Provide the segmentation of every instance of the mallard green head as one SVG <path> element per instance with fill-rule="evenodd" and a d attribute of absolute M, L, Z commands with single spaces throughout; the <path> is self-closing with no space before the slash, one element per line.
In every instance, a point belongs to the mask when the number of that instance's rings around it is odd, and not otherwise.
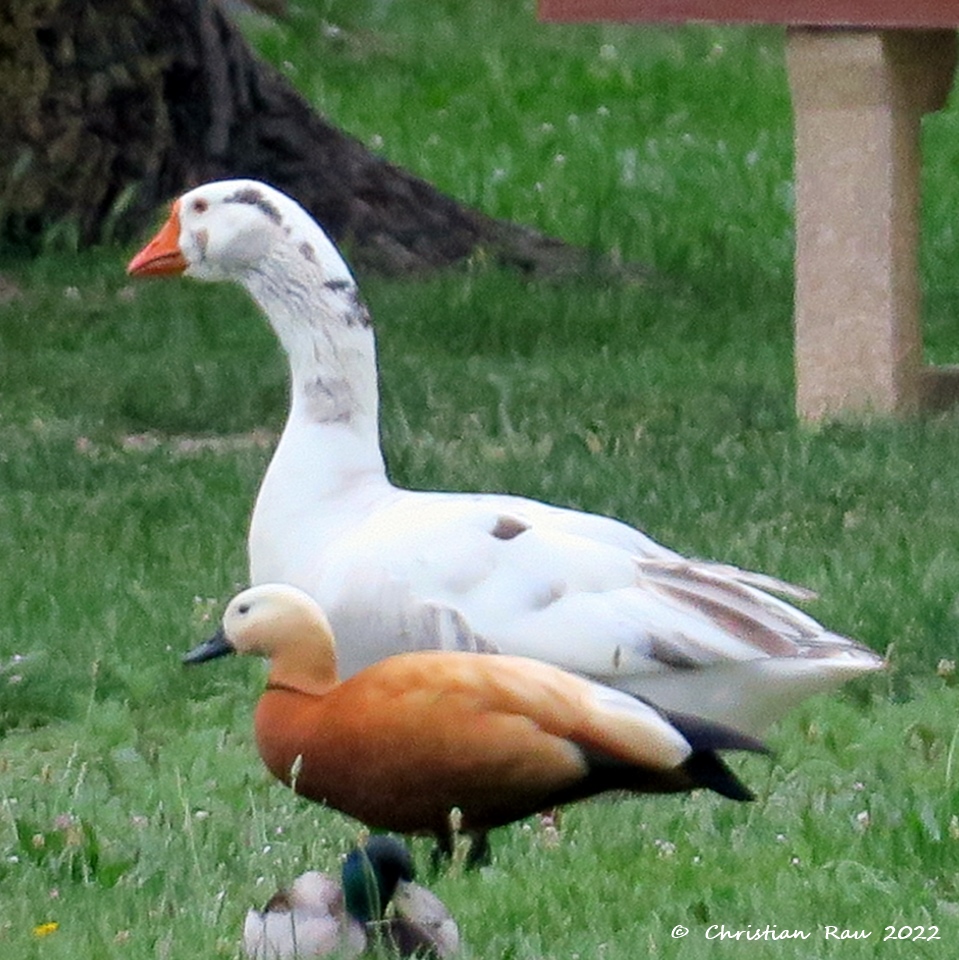
<path fill-rule="evenodd" d="M 353 850 L 345 860 L 342 869 L 342 884 L 346 908 L 351 916 L 363 923 L 371 923 L 382 919 L 400 881 L 411 882 L 414 878 L 414 870 L 411 856 L 405 845 L 393 837 L 382 835 L 373 835 L 364 845 Z"/>

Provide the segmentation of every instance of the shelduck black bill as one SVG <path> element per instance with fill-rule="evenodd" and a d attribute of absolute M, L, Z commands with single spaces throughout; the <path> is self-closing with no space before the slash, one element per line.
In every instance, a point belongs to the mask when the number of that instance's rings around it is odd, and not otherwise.
<path fill-rule="evenodd" d="M 224 656 L 234 654 L 236 650 L 226 637 L 221 625 L 215 634 L 182 657 L 182 661 L 185 665 L 189 665 L 201 663 Z"/>

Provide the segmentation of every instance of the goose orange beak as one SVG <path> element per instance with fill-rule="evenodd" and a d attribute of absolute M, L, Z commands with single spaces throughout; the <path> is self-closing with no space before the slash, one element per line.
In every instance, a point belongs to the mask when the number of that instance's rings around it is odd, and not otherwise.
<path fill-rule="evenodd" d="M 162 276 L 183 274 L 188 264 L 179 246 L 180 225 L 179 216 L 179 201 L 173 203 L 169 218 L 156 235 L 130 262 L 127 269 L 128 275 L 139 276 Z"/>

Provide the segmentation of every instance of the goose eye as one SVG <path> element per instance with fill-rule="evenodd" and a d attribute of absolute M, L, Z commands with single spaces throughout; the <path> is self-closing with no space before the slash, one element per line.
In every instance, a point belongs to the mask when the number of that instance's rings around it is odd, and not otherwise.
<path fill-rule="evenodd" d="M 204 213 L 208 208 L 209 204 L 205 199 L 200 198 L 193 200 L 192 207 L 193 212 L 200 214 Z"/>
<path fill-rule="evenodd" d="M 250 606 L 247 602 L 238 606 L 237 611 L 239 614 L 244 615 L 248 614 L 250 610 Z"/>

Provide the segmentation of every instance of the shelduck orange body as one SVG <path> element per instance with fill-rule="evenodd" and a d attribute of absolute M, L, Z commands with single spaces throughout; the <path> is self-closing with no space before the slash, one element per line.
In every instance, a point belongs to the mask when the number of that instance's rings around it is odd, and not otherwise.
<path fill-rule="evenodd" d="M 477 849 L 484 848 L 486 832 L 541 810 L 612 789 L 649 793 L 687 791 L 703 785 L 736 800 L 752 796 L 713 751 L 721 749 L 763 750 L 759 742 L 714 723 L 688 717 L 669 717 L 638 699 L 528 658 L 426 650 L 387 658 L 339 683 L 332 636 L 322 611 L 310 597 L 291 586 L 263 585 L 242 592 L 229 604 L 219 633 L 184 658 L 192 663 L 233 652 L 259 654 L 271 659 L 271 671 L 255 715 L 256 738 L 262 759 L 273 774 L 303 796 L 342 811 L 372 827 L 404 833 L 434 833 L 443 849 L 450 848 L 450 811 L 459 809 L 463 831 L 481 839 Z"/>

